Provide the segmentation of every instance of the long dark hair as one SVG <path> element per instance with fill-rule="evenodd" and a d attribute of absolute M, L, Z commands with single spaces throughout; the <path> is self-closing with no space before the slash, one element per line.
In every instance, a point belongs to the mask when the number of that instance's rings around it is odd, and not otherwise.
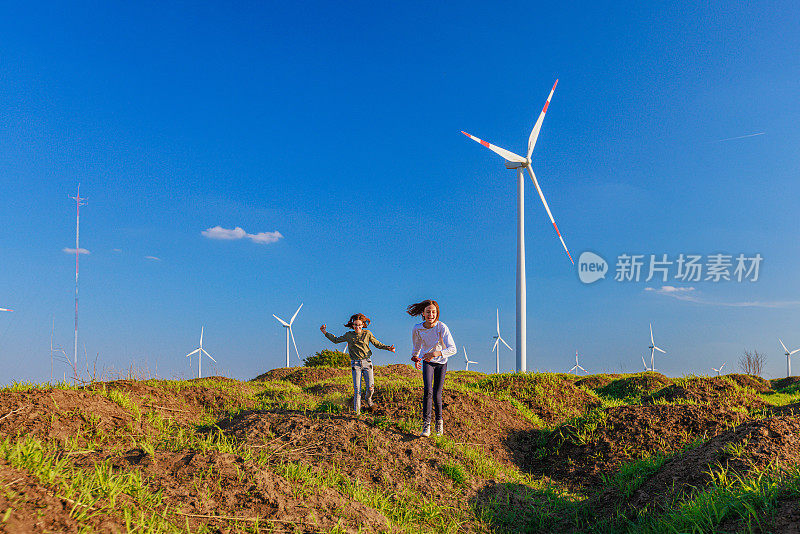
<path fill-rule="evenodd" d="M 357 320 L 361 320 L 363 324 L 363 327 L 367 327 L 371 321 L 365 315 L 361 313 L 357 313 L 352 315 L 349 320 L 344 326 L 351 328 L 353 327 L 353 322 Z"/>
<path fill-rule="evenodd" d="M 424 311 L 428 306 L 433 305 L 436 309 L 436 321 L 438 321 L 440 317 L 440 311 L 439 304 L 435 300 L 427 299 L 420 302 L 412 304 L 407 307 L 407 313 L 412 316 L 418 316 L 422 315 Z"/>

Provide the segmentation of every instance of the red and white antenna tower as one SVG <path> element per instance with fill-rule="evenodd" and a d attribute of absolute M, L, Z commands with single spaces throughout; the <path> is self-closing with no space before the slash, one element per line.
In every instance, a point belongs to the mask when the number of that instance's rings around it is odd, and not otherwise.
<path fill-rule="evenodd" d="M 76 201 L 76 221 L 75 268 L 75 298 L 74 341 L 74 371 L 77 375 L 78 326 L 78 288 L 79 266 L 79 257 L 80 253 L 79 240 L 79 232 L 80 206 L 86 204 L 85 199 L 80 197 L 79 188 L 80 190 L 80 184 L 78 184 L 78 192 L 76 197 L 69 197 Z"/>

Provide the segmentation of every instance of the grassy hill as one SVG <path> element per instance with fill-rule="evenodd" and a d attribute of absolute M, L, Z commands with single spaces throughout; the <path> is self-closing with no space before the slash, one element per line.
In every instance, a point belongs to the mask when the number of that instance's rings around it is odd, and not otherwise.
<path fill-rule="evenodd" d="M 82 386 L 16 384 L 0 391 L 0 532 L 755 532 L 795 532 L 800 518 L 800 381 L 788 379 L 769 381 L 747 375 L 671 378 L 655 373 L 576 376 L 560 374 L 494 375 L 460 371 L 448 373 L 444 396 L 445 433 L 442 437 L 419 438 L 421 375 L 406 364 L 376 368 L 376 408 L 356 418 L 350 408 L 352 388 L 349 368 L 278 368 L 247 382 L 218 377 L 185 381 L 122 380 Z"/>

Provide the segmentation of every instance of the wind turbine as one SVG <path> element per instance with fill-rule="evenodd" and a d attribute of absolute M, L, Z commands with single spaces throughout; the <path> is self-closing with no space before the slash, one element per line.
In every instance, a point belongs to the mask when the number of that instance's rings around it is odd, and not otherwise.
<path fill-rule="evenodd" d="M 279 321 L 286 329 L 286 367 L 290 367 L 290 359 L 289 340 L 290 336 L 296 352 L 298 359 L 300 359 L 299 354 L 294 337 L 293 338 L 292 326 L 293 322 L 303 305 L 303 303 L 301 303 L 297 310 L 288 323 L 273 313 L 273 317 Z"/>
<path fill-rule="evenodd" d="M 645 372 L 650 371 L 654 370 L 649 368 L 648 367 L 645 360 L 643 356 L 642 357 L 642 361 L 644 366 L 644 370 Z"/>
<path fill-rule="evenodd" d="M 712 367 L 713 370 L 717 372 L 717 376 L 720 376 L 720 373 L 722 369 L 726 363 L 726 362 L 722 364 L 722 365 L 719 369 L 715 368 Z"/>
<path fill-rule="evenodd" d="M 203 338 L 204 326 L 201 326 L 200 346 L 185 356 L 190 357 L 195 354 L 198 354 L 198 378 L 201 378 L 201 368 L 202 358 L 203 354 L 204 354 L 216 363 L 216 361 L 203 347 Z"/>
<path fill-rule="evenodd" d="M 576 363 L 576 365 L 567 372 L 573 373 L 571 372 L 575 371 L 576 376 L 578 374 L 576 369 L 578 369 L 582 370 L 588 374 L 588 372 L 584 368 L 579 365 L 578 360 L 578 353 L 576 349 L 575 359 Z"/>
<path fill-rule="evenodd" d="M 517 175 L 517 270 L 516 313 L 516 370 L 520 372 L 527 372 L 526 351 L 526 325 L 527 321 L 526 308 L 525 240 L 524 235 L 524 177 L 523 170 L 527 169 L 536 189 L 559 238 L 571 262 L 574 263 L 558 228 L 531 166 L 531 156 L 541 128 L 543 120 L 558 81 L 556 80 L 543 108 L 533 128 L 529 137 L 526 156 L 524 157 L 487 142 L 462 131 L 466 136 L 488 148 L 505 159 L 505 165 L 507 169 L 516 169 Z"/>
<path fill-rule="evenodd" d="M 499 343 L 502 342 L 509 350 L 513 350 L 507 343 L 500 335 L 499 324 L 499 309 L 496 310 L 497 324 L 497 334 L 498 335 L 494 336 L 495 342 L 492 351 L 496 351 L 496 373 L 498 374 L 500 373 L 499 360 Z"/>
<path fill-rule="evenodd" d="M 787 377 L 791 376 L 791 365 L 790 358 L 793 354 L 797 353 L 800 349 L 797 349 L 793 351 L 789 351 L 780 339 L 779 340 L 785 352 L 785 354 L 787 358 Z"/>
<path fill-rule="evenodd" d="M 472 361 L 471 361 L 468 359 L 466 347 L 463 347 L 464 351 L 465 362 L 466 364 L 466 369 L 464 370 L 468 371 L 469 369 L 469 364 L 478 364 L 478 362 Z"/>
<path fill-rule="evenodd" d="M 663 353 L 667 352 L 655 345 L 653 335 L 652 327 L 652 323 L 650 323 L 650 329 L 651 345 L 648 347 L 651 351 L 651 362 L 650 371 L 655 371 L 654 362 L 654 352 L 657 350 Z"/>

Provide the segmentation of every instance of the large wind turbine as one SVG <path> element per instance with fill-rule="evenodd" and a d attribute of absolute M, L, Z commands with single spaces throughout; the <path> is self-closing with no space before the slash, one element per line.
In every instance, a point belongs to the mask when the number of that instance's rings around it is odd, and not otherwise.
<path fill-rule="evenodd" d="M 469 364 L 478 364 L 478 362 L 472 361 L 471 361 L 468 359 L 466 347 L 463 347 L 464 351 L 465 362 L 466 366 L 465 370 L 468 371 L 469 369 Z"/>
<path fill-rule="evenodd" d="M 286 367 L 290 367 L 290 353 L 289 340 L 290 336 L 295 349 L 297 355 L 299 360 L 299 352 L 297 348 L 295 340 L 293 336 L 292 327 L 293 322 L 303 305 L 303 303 L 301 303 L 297 310 L 288 323 L 273 313 L 273 317 L 279 321 L 286 329 Z"/>
<path fill-rule="evenodd" d="M 527 151 L 525 158 L 519 155 L 489 143 L 462 131 L 463 134 L 486 147 L 502 157 L 506 160 L 505 165 L 507 169 L 517 169 L 517 209 L 518 213 L 517 236 L 517 258 L 516 345 L 516 371 L 521 372 L 527 371 L 526 352 L 526 283 L 525 260 L 524 215 L 524 179 L 523 170 L 527 169 L 529 174 L 560 240 L 571 262 L 574 263 L 558 228 L 531 166 L 531 156 L 541 128 L 543 120 L 558 81 L 556 80 L 543 108 L 529 136 Z"/>
<path fill-rule="evenodd" d="M 201 368 L 202 358 L 203 354 L 204 354 L 216 363 L 216 361 L 203 347 L 203 338 L 204 326 L 201 326 L 200 346 L 185 356 L 190 357 L 195 354 L 198 354 L 198 378 L 201 378 Z"/>
<path fill-rule="evenodd" d="M 509 350 L 513 350 L 507 343 L 500 335 L 499 324 L 499 309 L 496 310 L 497 324 L 497 334 L 498 335 L 494 336 L 495 342 L 492 351 L 496 351 L 496 373 L 498 374 L 500 373 L 499 360 L 499 343 L 502 342 Z"/>
<path fill-rule="evenodd" d="M 793 354 L 797 353 L 800 349 L 792 350 L 794 351 L 789 351 L 780 339 L 779 340 L 779 341 L 785 352 L 785 353 L 787 360 L 787 377 L 791 376 L 791 364 L 790 359 Z"/>
<path fill-rule="evenodd" d="M 651 351 L 651 362 L 650 371 L 655 371 L 654 362 L 654 352 L 657 350 L 663 353 L 667 352 L 656 346 L 655 346 L 652 328 L 652 323 L 650 323 L 650 329 L 651 345 L 648 347 Z"/>

